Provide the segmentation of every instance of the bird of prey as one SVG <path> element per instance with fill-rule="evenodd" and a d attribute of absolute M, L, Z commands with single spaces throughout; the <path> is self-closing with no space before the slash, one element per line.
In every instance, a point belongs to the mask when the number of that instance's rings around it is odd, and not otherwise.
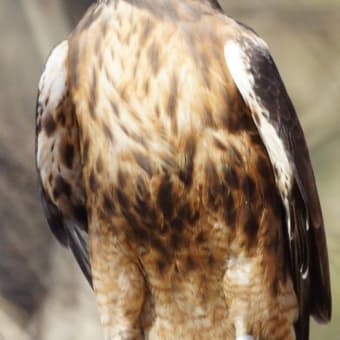
<path fill-rule="evenodd" d="M 83 272 L 93 287 L 106 339 L 308 339 L 310 315 L 322 323 L 331 317 L 331 301 L 328 258 L 322 214 L 307 145 L 298 118 L 265 42 L 250 29 L 225 15 L 216 0 L 106 0 L 93 4 L 70 36 L 52 51 L 40 81 L 36 117 L 36 160 L 43 205 L 51 230 L 61 243 L 70 247 Z"/>

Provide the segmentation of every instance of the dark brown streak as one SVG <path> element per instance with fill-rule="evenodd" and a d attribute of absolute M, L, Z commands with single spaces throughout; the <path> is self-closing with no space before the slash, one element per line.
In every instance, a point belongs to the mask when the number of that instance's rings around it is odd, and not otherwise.
<path fill-rule="evenodd" d="M 55 183 L 53 191 L 53 195 L 56 200 L 60 195 L 64 195 L 69 198 L 71 194 L 71 186 L 62 176 L 58 174 L 55 179 Z"/>
<path fill-rule="evenodd" d="M 189 187 L 192 185 L 193 175 L 194 166 L 196 150 L 196 139 L 192 136 L 191 136 L 187 139 L 186 143 L 184 153 L 185 151 L 185 163 L 183 169 L 180 171 L 179 176 L 180 178 L 187 187 Z"/>
<path fill-rule="evenodd" d="M 103 162 L 101 156 L 98 156 L 96 163 L 96 169 L 98 173 L 98 174 L 102 173 L 103 169 Z"/>
<path fill-rule="evenodd" d="M 191 257 L 193 256 L 188 255 L 188 257 L 186 259 L 186 269 L 189 271 L 191 271 L 195 269 L 196 265 L 196 264 L 193 258 Z"/>
<path fill-rule="evenodd" d="M 45 131 L 47 135 L 47 136 L 51 136 L 55 131 L 57 127 L 57 125 L 51 113 L 47 113 L 43 120 L 43 124 Z"/>
<path fill-rule="evenodd" d="M 60 111 L 57 115 L 57 122 L 59 123 L 63 126 L 65 126 L 66 120 L 65 115 L 63 111 Z"/>
<path fill-rule="evenodd" d="M 167 264 L 166 258 L 162 258 L 158 260 L 157 263 L 157 267 L 161 275 L 164 272 Z"/>
<path fill-rule="evenodd" d="M 196 238 L 196 242 L 199 244 L 202 244 L 206 242 L 207 240 L 207 239 L 203 231 L 201 231 L 197 234 Z"/>
<path fill-rule="evenodd" d="M 142 227 L 138 225 L 133 225 L 133 234 L 136 240 L 137 240 L 144 243 L 145 242 L 149 239 L 149 234 L 148 230 L 147 230 Z"/>
<path fill-rule="evenodd" d="M 109 217 L 110 217 L 115 214 L 115 209 L 114 204 L 112 200 L 108 194 L 103 194 L 103 207 L 105 214 Z"/>
<path fill-rule="evenodd" d="M 113 113 L 118 117 L 119 117 L 119 111 L 118 107 L 114 101 L 115 100 L 111 100 L 110 103 Z"/>
<path fill-rule="evenodd" d="M 98 183 L 97 179 L 93 170 L 92 170 L 89 177 L 89 185 L 90 189 L 92 192 L 96 192 L 98 188 Z"/>
<path fill-rule="evenodd" d="M 273 171 L 271 167 L 268 163 L 269 163 L 268 160 L 263 157 L 258 156 L 260 157 L 257 158 L 256 165 L 257 169 L 259 174 L 261 175 L 263 179 L 268 179 L 273 177 Z"/>
<path fill-rule="evenodd" d="M 170 244 L 173 250 L 176 250 L 180 249 L 183 244 L 183 238 L 181 234 L 175 231 L 173 231 L 170 238 Z"/>
<path fill-rule="evenodd" d="M 173 75 L 171 79 L 169 94 L 167 106 L 167 112 L 170 117 L 172 121 L 172 127 L 174 132 L 176 133 L 177 131 L 177 114 L 178 94 L 178 83 L 177 79 L 175 75 Z"/>
<path fill-rule="evenodd" d="M 79 48 L 75 45 L 77 44 L 70 44 L 68 45 L 73 47 L 69 49 L 68 60 L 69 64 L 69 68 L 71 71 L 71 77 L 70 82 L 71 80 L 71 85 L 75 88 L 77 88 L 78 84 L 78 66 L 80 53 Z"/>
<path fill-rule="evenodd" d="M 102 122 L 103 130 L 105 135 L 110 142 L 113 142 L 114 141 L 114 137 L 112 132 L 108 125 L 104 122 Z"/>
<path fill-rule="evenodd" d="M 214 143 L 218 149 L 220 149 L 222 151 L 226 152 L 227 150 L 226 144 L 225 146 L 218 138 L 214 137 Z"/>
<path fill-rule="evenodd" d="M 36 132 L 38 136 L 41 131 L 41 118 L 39 115 L 37 118 L 37 121 Z"/>
<path fill-rule="evenodd" d="M 256 185 L 253 179 L 248 175 L 246 175 L 243 180 L 242 187 L 244 194 L 245 192 L 246 199 L 248 202 L 252 202 L 255 198 L 256 192 Z"/>
<path fill-rule="evenodd" d="M 85 206 L 80 204 L 78 205 L 73 206 L 73 213 L 75 218 L 85 229 L 86 232 L 87 230 L 87 210 Z"/>
<path fill-rule="evenodd" d="M 209 187 L 213 187 L 217 185 L 218 181 L 218 176 L 214 163 L 208 158 L 205 165 L 205 172 L 207 180 Z"/>
<path fill-rule="evenodd" d="M 247 213 L 245 224 L 245 230 L 247 233 L 250 244 L 250 245 L 255 241 L 257 232 L 259 227 L 258 224 L 257 220 L 250 206 L 247 206 L 246 209 L 246 215 Z"/>
<path fill-rule="evenodd" d="M 235 226 L 236 218 L 236 213 L 234 199 L 231 192 L 228 192 L 224 197 L 224 216 L 226 223 L 228 226 L 233 228 Z"/>
<path fill-rule="evenodd" d="M 152 234 L 150 236 L 150 242 L 153 248 L 157 250 L 165 259 L 170 257 L 168 256 L 170 255 L 168 249 L 161 240 Z"/>
<path fill-rule="evenodd" d="M 74 156 L 74 147 L 72 144 L 68 143 L 64 144 L 62 144 L 60 150 L 61 159 L 63 163 L 67 168 L 71 169 L 73 164 Z"/>
<path fill-rule="evenodd" d="M 83 157 L 83 163 L 86 163 L 88 159 L 89 147 L 90 142 L 88 138 L 86 138 L 84 143 L 83 152 L 82 159 Z"/>
<path fill-rule="evenodd" d="M 161 209 L 163 213 L 165 218 L 169 218 L 172 216 L 173 212 L 173 205 L 172 188 L 172 184 L 169 177 L 167 176 L 166 176 L 161 183 L 159 189 L 157 197 L 158 204 Z"/>
<path fill-rule="evenodd" d="M 155 42 L 152 42 L 152 43 L 149 48 L 148 53 L 152 70 L 155 76 L 156 75 L 157 75 L 159 68 L 159 51 L 157 46 Z"/>
<path fill-rule="evenodd" d="M 232 145 L 231 144 L 228 150 L 232 161 L 233 162 L 239 166 L 243 164 L 243 159 L 239 151 Z"/>
<path fill-rule="evenodd" d="M 233 190 L 238 188 L 239 186 L 239 180 L 236 172 L 235 169 L 230 166 L 226 166 L 224 170 L 224 179 L 226 184 L 229 188 Z"/>
<path fill-rule="evenodd" d="M 97 74 L 95 68 L 93 68 L 92 71 L 92 75 L 91 88 L 89 102 L 89 110 L 90 114 L 93 119 L 96 119 L 96 111 L 95 113 L 97 102 Z"/>
<path fill-rule="evenodd" d="M 126 177 L 121 169 L 118 169 L 117 179 L 118 181 L 118 185 L 119 183 L 120 188 L 124 188 L 126 184 Z"/>
<path fill-rule="evenodd" d="M 148 20 L 145 20 L 142 32 L 140 38 L 140 44 L 142 47 L 146 44 L 145 43 L 150 35 L 153 29 L 154 25 L 150 19 L 146 19 Z"/>
<path fill-rule="evenodd" d="M 128 211 L 130 204 L 128 198 L 124 192 L 119 188 L 117 188 L 116 191 L 117 198 L 120 205 L 122 211 Z"/>
<path fill-rule="evenodd" d="M 140 152 L 133 152 L 133 155 L 136 161 L 141 168 L 151 177 L 153 173 L 149 158 L 147 156 Z"/>

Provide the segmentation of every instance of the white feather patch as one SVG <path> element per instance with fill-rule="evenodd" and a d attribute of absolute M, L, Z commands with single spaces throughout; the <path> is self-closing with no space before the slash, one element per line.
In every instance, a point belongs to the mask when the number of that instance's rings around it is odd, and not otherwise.
<path fill-rule="evenodd" d="M 41 106 L 41 117 L 36 118 L 41 121 L 46 113 L 54 111 L 62 99 L 66 91 L 67 72 L 66 65 L 66 60 L 68 53 L 68 41 L 64 41 L 58 45 L 52 52 L 46 63 L 44 71 L 40 79 L 39 86 L 39 96 L 38 101 Z M 48 155 L 42 155 L 43 149 L 42 145 L 46 144 L 45 136 L 43 134 L 39 134 L 38 139 L 36 163 L 38 168 L 40 168 L 42 160 Z"/>
<path fill-rule="evenodd" d="M 63 41 L 53 50 L 50 56 L 47 61 L 44 71 L 40 79 L 39 86 L 40 98 L 40 102 L 44 103 L 48 97 L 48 105 L 44 109 L 55 108 L 58 104 L 64 95 L 66 88 L 67 73 L 66 64 L 66 60 L 68 52 L 68 41 Z"/>
<path fill-rule="evenodd" d="M 240 285 L 240 286 L 244 285 L 248 285 L 250 284 L 253 273 L 252 273 L 255 267 L 254 261 L 248 258 L 245 258 L 241 256 L 237 257 L 231 256 L 227 261 L 227 269 L 225 274 L 227 279 L 234 284 Z"/>

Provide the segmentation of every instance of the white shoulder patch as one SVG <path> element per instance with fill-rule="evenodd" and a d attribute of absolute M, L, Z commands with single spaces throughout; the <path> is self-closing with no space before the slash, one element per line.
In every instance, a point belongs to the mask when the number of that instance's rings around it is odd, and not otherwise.
<path fill-rule="evenodd" d="M 243 49 L 238 42 L 234 41 L 228 41 L 225 46 L 224 51 L 226 63 L 233 79 L 243 98 L 252 111 L 256 111 L 260 112 L 263 111 L 263 114 L 267 115 L 268 114 L 265 108 L 261 108 L 260 102 L 256 98 L 254 90 L 254 86 L 255 82 L 253 74 L 251 73 L 250 58 Z"/>
<path fill-rule="evenodd" d="M 235 41 L 229 41 L 225 46 L 224 52 L 227 65 L 234 81 L 241 95 L 251 111 L 255 123 L 268 152 L 269 156 L 274 167 L 279 175 L 276 179 L 281 192 L 289 193 L 286 191 L 291 189 L 291 181 L 293 177 L 293 171 L 288 156 L 288 154 L 283 142 L 275 128 L 269 120 L 270 113 L 264 105 L 262 99 L 257 96 L 255 92 L 255 78 L 251 69 L 250 59 L 252 56 L 247 54 L 239 43 Z M 257 47 L 267 50 L 265 43 L 260 38 L 251 42 L 259 46 Z"/>
<path fill-rule="evenodd" d="M 36 160 L 38 169 L 40 167 L 42 159 L 46 159 L 46 155 L 42 155 L 43 145 L 47 143 L 44 134 L 40 134 L 40 128 L 43 120 L 46 115 L 54 112 L 58 105 L 62 100 L 67 88 L 66 84 L 67 80 L 67 75 L 66 60 L 68 53 L 68 41 L 63 41 L 54 49 L 48 59 L 39 83 L 39 95 L 38 99 L 36 123 L 38 136 L 37 151 Z"/>
<path fill-rule="evenodd" d="M 43 73 L 40 79 L 39 86 L 39 92 L 40 94 L 39 99 L 40 103 L 47 103 L 47 106 L 43 109 L 55 108 L 58 104 L 63 96 L 66 90 L 67 73 L 66 62 L 67 57 L 68 53 L 68 41 L 64 41 L 55 47 L 48 59 Z"/>

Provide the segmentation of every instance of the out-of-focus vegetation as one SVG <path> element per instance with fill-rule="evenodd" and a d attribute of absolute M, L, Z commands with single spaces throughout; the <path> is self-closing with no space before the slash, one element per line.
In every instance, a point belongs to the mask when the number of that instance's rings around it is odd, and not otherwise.
<path fill-rule="evenodd" d="M 0 7 L 0 163 L 0 215 L 1 227 L 0 250 L 0 340 L 79 340 L 102 339 L 93 296 L 72 257 L 52 239 L 43 216 L 38 197 L 34 165 L 34 110 L 37 85 L 44 61 L 50 49 L 67 34 L 79 19 L 84 10 L 93 1 L 87 0 L 0 0 Z M 334 306 L 333 321 L 327 326 L 312 325 L 312 339 L 340 339 L 340 292 L 338 288 L 340 281 L 340 211 L 338 203 L 340 196 L 340 52 L 340 1 L 334 0 L 241 0 L 225 0 L 222 4 L 228 14 L 254 28 L 268 43 L 300 116 L 310 147 L 324 212 L 329 244 Z"/>

